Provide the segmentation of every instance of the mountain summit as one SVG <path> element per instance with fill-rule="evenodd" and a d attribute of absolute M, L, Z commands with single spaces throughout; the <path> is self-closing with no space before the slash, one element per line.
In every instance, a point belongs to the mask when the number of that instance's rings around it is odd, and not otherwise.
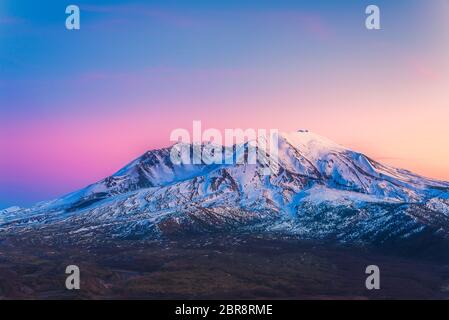
<path fill-rule="evenodd" d="M 279 170 L 269 176 L 261 175 L 258 169 L 259 164 L 184 164 L 174 165 L 170 159 L 171 147 L 147 152 L 114 174 L 85 188 L 58 199 L 38 204 L 32 208 L 0 211 L 0 229 L 4 232 L 29 232 L 37 229 L 47 231 L 52 235 L 61 234 L 87 241 L 100 237 L 137 238 L 156 238 L 189 233 L 233 231 L 290 235 L 308 239 L 332 239 L 343 242 L 370 243 L 380 243 L 425 236 L 449 238 L 449 183 L 425 178 L 410 172 L 381 164 L 360 153 L 348 149 L 328 139 L 306 130 L 290 133 L 280 133 L 279 138 L 279 153 L 275 164 Z M 236 158 L 247 152 L 244 144 L 230 147 Z"/>

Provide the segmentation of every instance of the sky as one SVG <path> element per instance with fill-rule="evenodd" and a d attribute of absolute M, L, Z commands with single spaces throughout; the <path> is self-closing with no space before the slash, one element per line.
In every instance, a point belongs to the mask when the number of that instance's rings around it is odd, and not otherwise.
<path fill-rule="evenodd" d="M 261 128 L 288 131 L 306 128 L 382 162 L 410 170 L 428 177 L 449 181 L 449 0 L 346 1 L 230 0 L 223 1 L 189 0 L 169 1 L 52 1 L 2 0 L 0 4 L 0 209 L 13 205 L 28 206 L 38 201 L 51 199 L 83 187 L 110 175 L 147 150 L 169 145 L 170 132 L 177 128 L 192 129 L 192 120 L 201 120 L 204 128 Z M 68 31 L 65 27 L 65 7 L 70 4 L 79 5 L 81 12 L 81 29 Z M 380 7 L 381 30 L 367 30 L 365 9 L 370 3 Z"/>

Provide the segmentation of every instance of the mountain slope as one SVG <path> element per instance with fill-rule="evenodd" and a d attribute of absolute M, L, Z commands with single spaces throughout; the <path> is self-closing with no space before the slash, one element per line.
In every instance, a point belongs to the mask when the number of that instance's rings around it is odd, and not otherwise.
<path fill-rule="evenodd" d="M 282 133 L 279 137 L 279 157 L 271 160 L 278 170 L 269 176 L 261 175 L 259 169 L 263 164 L 220 164 L 174 165 L 170 159 L 171 148 L 149 151 L 123 168 L 113 175 L 83 189 L 56 200 L 39 204 L 29 209 L 20 209 L 0 212 L 0 230 L 10 233 L 42 231 L 52 235 L 63 234 L 81 241 L 87 241 L 100 237 L 138 238 L 155 237 L 201 232 L 216 232 L 222 230 L 258 233 L 274 233 L 298 236 L 309 239 L 334 239 L 338 241 L 357 243 L 383 243 L 423 235 L 447 238 L 449 234 L 449 183 L 421 177 L 408 171 L 385 166 L 359 153 L 350 150 L 316 134 L 304 130 L 292 133 Z M 248 144 L 231 147 L 234 159 L 247 156 Z"/>

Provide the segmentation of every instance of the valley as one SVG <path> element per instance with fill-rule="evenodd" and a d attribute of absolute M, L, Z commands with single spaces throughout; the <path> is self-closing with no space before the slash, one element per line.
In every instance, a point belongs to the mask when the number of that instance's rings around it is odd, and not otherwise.
<path fill-rule="evenodd" d="M 394 255 L 374 249 L 340 246 L 274 237 L 256 237 L 248 235 L 216 235 L 212 237 L 193 237 L 160 241 L 109 241 L 95 244 L 81 245 L 70 243 L 44 244 L 32 238 L 2 238 L 0 260 L 0 298 L 43 299 L 335 299 L 449 299 L 449 264 L 425 259 Z M 81 290 L 68 291 L 65 287 L 65 265 L 77 264 L 81 271 Z M 365 267 L 373 263 L 379 265 L 381 272 L 381 289 L 368 291 L 365 287 Z"/>

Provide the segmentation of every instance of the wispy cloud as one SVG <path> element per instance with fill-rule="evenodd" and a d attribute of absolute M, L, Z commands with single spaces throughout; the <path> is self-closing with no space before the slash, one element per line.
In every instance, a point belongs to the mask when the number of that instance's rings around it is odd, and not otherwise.
<path fill-rule="evenodd" d="M 156 80 L 160 79 L 185 80 L 203 80 L 221 78 L 234 78 L 244 76 L 252 71 L 248 69 L 230 68 L 185 68 L 163 67 L 147 67 L 142 69 L 139 71 L 129 71 L 125 72 L 104 70 L 94 70 L 81 73 L 78 77 L 78 80 L 82 82 L 95 82 L 108 81 L 134 83 L 140 82 L 144 82 L 151 79 Z"/>
<path fill-rule="evenodd" d="M 279 27 L 290 27 L 294 29 L 301 30 L 323 40 L 332 37 L 334 32 L 329 23 L 320 13 L 301 10 L 245 10 L 208 10 L 200 12 L 199 11 L 179 10 L 155 7 L 151 5 L 135 4 L 124 4 L 119 5 L 85 5 L 80 8 L 87 12 L 99 14 L 104 14 L 107 24 L 114 25 L 134 22 L 140 18 L 146 18 L 169 25 L 181 28 L 198 27 L 207 27 L 225 22 L 246 23 L 263 26 L 270 25 L 275 25 Z"/>
<path fill-rule="evenodd" d="M 261 12 L 248 13 L 249 15 L 259 19 L 261 21 L 265 21 L 268 23 L 273 23 L 279 25 L 284 25 L 291 26 L 296 29 L 304 31 L 321 39 L 326 39 L 333 36 L 333 30 L 324 17 L 318 13 L 299 10 L 279 10 L 281 11 Z"/>
<path fill-rule="evenodd" d="M 194 25 L 197 21 L 193 18 L 186 14 L 182 14 L 174 10 L 162 9 L 148 5 L 128 4 L 122 5 L 84 5 L 80 8 L 87 12 L 109 15 L 114 17 L 112 21 L 117 21 L 117 16 L 121 17 L 119 21 L 123 22 L 125 17 L 131 21 L 136 17 L 145 17 L 154 19 L 164 23 L 181 27 L 186 27 Z"/>

